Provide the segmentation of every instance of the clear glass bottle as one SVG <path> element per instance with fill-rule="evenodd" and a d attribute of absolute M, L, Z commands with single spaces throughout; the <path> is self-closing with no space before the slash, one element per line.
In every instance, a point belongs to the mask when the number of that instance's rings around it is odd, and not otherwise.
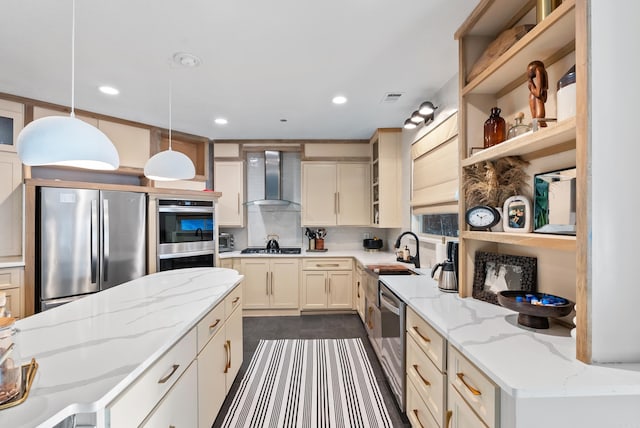
<path fill-rule="evenodd" d="M 4 403 L 20 395 L 22 388 L 22 371 L 16 338 L 15 319 L 10 317 L 2 317 L 0 320 L 0 404 Z"/>
<path fill-rule="evenodd" d="M 518 112 L 514 118 L 516 124 L 510 127 L 507 138 L 510 139 L 526 133 L 531 130 L 531 126 L 523 124 L 522 121 L 524 117 L 524 113 Z"/>
<path fill-rule="evenodd" d="M 501 109 L 497 107 L 493 107 L 491 110 L 491 114 L 484 124 L 484 148 L 490 147 L 505 141 L 507 133 L 505 118 L 500 117 Z"/>

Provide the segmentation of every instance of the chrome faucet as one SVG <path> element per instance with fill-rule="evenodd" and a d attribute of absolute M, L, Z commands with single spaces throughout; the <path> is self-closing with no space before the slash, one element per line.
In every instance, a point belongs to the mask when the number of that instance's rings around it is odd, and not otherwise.
<path fill-rule="evenodd" d="M 412 235 L 416 241 L 416 254 L 414 258 L 413 256 L 413 261 L 414 265 L 416 268 L 420 268 L 419 249 L 419 242 L 418 238 L 416 234 L 410 231 L 406 231 L 401 234 L 397 239 L 394 246 L 395 250 L 400 248 L 400 242 L 402 237 L 408 234 Z"/>

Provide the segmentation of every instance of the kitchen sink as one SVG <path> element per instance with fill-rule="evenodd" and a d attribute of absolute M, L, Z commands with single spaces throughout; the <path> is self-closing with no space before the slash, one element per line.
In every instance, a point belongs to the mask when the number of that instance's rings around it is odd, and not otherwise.
<path fill-rule="evenodd" d="M 367 269 L 378 276 L 383 275 L 419 275 L 416 272 L 404 266 L 400 265 L 368 265 Z"/>

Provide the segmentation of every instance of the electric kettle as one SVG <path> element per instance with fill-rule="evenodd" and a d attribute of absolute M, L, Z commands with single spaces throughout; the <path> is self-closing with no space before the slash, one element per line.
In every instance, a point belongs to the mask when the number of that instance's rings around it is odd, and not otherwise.
<path fill-rule="evenodd" d="M 435 275 L 438 268 L 442 268 L 441 269 L 437 278 L 438 286 L 441 291 L 448 292 L 458 292 L 458 287 L 454 262 L 447 260 L 443 262 L 436 264 L 433 268 L 431 272 L 431 277 L 435 279 Z"/>

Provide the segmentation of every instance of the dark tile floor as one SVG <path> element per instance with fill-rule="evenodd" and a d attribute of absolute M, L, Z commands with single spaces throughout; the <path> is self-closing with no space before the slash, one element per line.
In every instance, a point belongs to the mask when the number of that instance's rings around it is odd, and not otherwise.
<path fill-rule="evenodd" d="M 390 390 L 378 361 L 366 335 L 366 331 L 358 315 L 343 314 L 339 315 L 308 315 L 288 317 L 247 317 L 243 319 L 244 349 L 244 359 L 238 375 L 212 428 L 220 427 L 228 409 L 256 348 L 260 339 L 303 339 L 326 338 L 361 338 L 364 344 L 394 427 L 410 427 L 405 415 L 401 413 Z"/>

